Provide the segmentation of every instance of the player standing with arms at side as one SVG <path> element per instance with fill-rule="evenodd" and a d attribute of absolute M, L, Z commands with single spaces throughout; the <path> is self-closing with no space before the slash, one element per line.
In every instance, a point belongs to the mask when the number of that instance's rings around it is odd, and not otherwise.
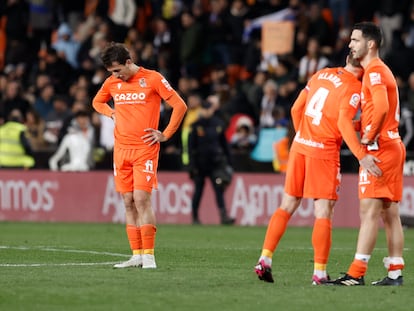
<path fill-rule="evenodd" d="M 383 172 L 382 176 L 377 177 L 368 174 L 364 168 L 360 168 L 359 176 L 360 226 L 358 240 L 354 259 L 347 272 L 344 276 L 328 283 L 331 284 L 352 286 L 365 284 L 364 277 L 367 271 L 368 263 L 375 245 L 378 233 L 379 218 L 383 220 L 387 239 L 388 255 L 383 261 L 388 271 L 388 275 L 384 279 L 372 283 L 372 285 L 403 285 L 402 271 L 404 267 L 403 253 L 404 237 L 399 212 L 398 202 L 402 199 L 403 179 L 403 166 L 405 161 L 406 151 L 398 131 L 400 112 L 398 89 L 396 81 L 391 71 L 379 57 L 379 49 L 381 45 L 382 37 L 380 28 L 372 22 L 363 22 L 354 25 L 349 46 L 353 57 L 359 60 L 364 69 L 361 94 L 361 143 L 367 145 L 367 151 L 380 160 L 378 166 Z"/>
<path fill-rule="evenodd" d="M 338 193 L 340 182 L 340 149 L 343 135 L 345 141 L 359 157 L 365 161 L 365 154 L 354 129 L 352 121 L 359 107 L 361 83 L 358 78 L 362 76 L 362 69 L 357 61 L 349 56 L 345 67 L 323 69 L 314 74 L 300 94 L 291 109 L 292 120 L 296 133 L 290 151 L 285 181 L 285 189 L 281 205 L 274 213 L 269 222 L 260 258 L 254 269 L 260 280 L 268 282 L 274 282 L 271 267 L 273 254 L 286 230 L 289 219 L 298 208 L 302 198 L 314 198 L 314 211 L 315 219 L 312 236 L 312 243 L 314 251 L 314 269 L 312 284 L 317 285 L 324 284 L 328 279 L 326 268 L 331 246 L 333 208 L 338 198 Z M 367 161 L 370 165 L 369 171 L 373 174 L 381 174 L 374 161 Z M 341 132 L 338 127 L 339 117 L 343 123 Z"/>
<path fill-rule="evenodd" d="M 178 129 L 188 107 L 183 100 L 160 73 L 136 65 L 132 60 L 129 52 L 124 45 L 117 43 L 111 43 L 103 51 L 101 57 L 103 64 L 112 75 L 106 79 L 93 100 L 93 106 L 96 111 L 113 119 L 115 123 L 114 134 L 115 138 L 114 153 L 114 178 L 117 191 L 121 193 L 126 209 L 126 232 L 133 255 L 128 261 L 116 264 L 114 268 L 123 268 L 137 266 L 144 268 L 156 268 L 154 252 L 156 229 L 156 221 L 154 212 L 151 205 L 151 191 L 157 187 L 157 172 L 160 143 L 168 140 Z M 161 100 L 165 100 L 173 109 L 169 123 L 163 133 L 158 130 L 160 115 Z M 114 108 L 109 107 L 108 103 L 113 98 Z"/>

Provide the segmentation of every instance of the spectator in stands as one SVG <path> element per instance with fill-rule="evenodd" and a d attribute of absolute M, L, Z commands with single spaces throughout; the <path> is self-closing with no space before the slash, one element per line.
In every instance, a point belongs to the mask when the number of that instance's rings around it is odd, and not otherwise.
<path fill-rule="evenodd" d="M 196 20 L 190 11 L 184 11 L 181 15 L 181 24 L 183 29 L 180 35 L 179 39 L 180 43 L 179 48 L 179 58 L 181 66 L 181 74 L 184 76 L 190 76 L 198 78 L 202 77 L 201 76 L 202 68 L 203 48 L 205 39 L 203 32 L 203 28 L 199 21 Z"/>
<path fill-rule="evenodd" d="M 36 57 L 41 49 L 46 49 L 50 47 L 52 35 L 53 31 L 57 25 L 58 14 L 57 13 L 57 6 L 55 1 L 51 0 L 28 0 L 29 6 L 29 34 L 32 40 L 31 40 L 33 52 L 33 56 Z"/>
<path fill-rule="evenodd" d="M 74 121 L 71 125 L 67 133 L 64 137 L 57 150 L 49 160 L 50 169 L 54 171 L 59 170 L 64 171 L 89 171 L 93 166 L 92 158 L 93 140 L 93 128 L 90 123 L 90 119 L 89 114 L 85 111 L 81 110 L 75 113 Z M 68 160 L 63 159 L 68 151 Z"/>
<path fill-rule="evenodd" d="M 238 153 L 248 153 L 253 150 L 253 148 L 257 142 L 257 136 L 255 132 L 254 126 L 250 118 L 246 117 L 242 117 L 237 120 L 235 133 L 231 137 L 230 142 L 230 146 L 232 151 Z"/>
<path fill-rule="evenodd" d="M 95 69 L 101 65 L 99 54 L 102 49 L 106 44 L 112 37 L 111 31 L 109 27 L 109 23 L 101 19 L 94 15 L 91 15 L 83 22 L 79 25 L 77 32 L 79 39 L 80 43 L 80 47 L 78 53 L 78 62 L 82 71 L 84 72 L 91 73 Z"/>
<path fill-rule="evenodd" d="M 34 106 L 33 106 L 35 110 L 39 115 L 41 118 L 45 119 L 48 115 L 53 109 L 53 101 L 55 94 L 55 89 L 53 85 L 54 84 L 49 83 L 45 85 L 40 89 L 39 90 L 38 95 L 35 99 Z"/>
<path fill-rule="evenodd" d="M 320 45 L 318 38 L 312 37 L 308 39 L 307 48 L 307 54 L 303 56 L 300 60 L 299 65 L 298 79 L 301 84 L 305 84 L 312 75 L 317 71 L 328 66 L 329 64 L 329 59 L 321 54 Z"/>
<path fill-rule="evenodd" d="M 154 50 L 157 54 L 163 51 L 171 51 L 173 37 L 172 33 L 166 20 L 159 16 L 154 19 L 153 23 L 153 27 L 154 37 L 152 42 L 154 47 Z"/>
<path fill-rule="evenodd" d="M 328 3 L 328 7 L 332 16 L 332 18 L 334 29 L 334 34 L 338 34 L 340 29 L 347 28 L 351 27 L 350 26 L 350 0 L 329 0 Z"/>
<path fill-rule="evenodd" d="M 229 40 L 229 44 L 230 64 L 236 64 L 241 65 L 243 60 L 244 45 L 242 37 L 244 29 L 244 27 L 247 22 L 249 12 L 249 8 L 247 5 L 245 0 L 235 0 L 231 2 L 229 10 L 229 14 L 227 18 L 227 23 L 229 30 L 230 36 Z"/>
<path fill-rule="evenodd" d="M 252 78 L 248 79 L 241 82 L 241 90 L 245 95 L 248 101 L 249 105 L 252 109 L 252 111 L 249 115 L 253 118 L 255 125 L 259 124 L 260 105 L 256 104 L 260 102 L 263 95 L 263 88 L 266 81 L 268 77 L 267 73 L 262 71 L 258 71 Z"/>
<path fill-rule="evenodd" d="M 206 15 L 204 20 L 205 30 L 206 50 L 207 63 L 211 65 L 218 64 L 222 64 L 226 67 L 230 62 L 229 36 L 228 13 L 228 0 L 209 0 L 210 10 Z"/>
<path fill-rule="evenodd" d="M 16 0 L 12 1 L 6 1 L 5 11 L 0 13 L 0 18 L 3 13 L 6 18 L 4 27 L 7 40 L 5 55 L 5 64 L 14 64 L 23 63 L 27 64 L 31 61 L 31 56 L 28 52 L 29 48 L 29 40 L 27 31 L 28 25 L 29 8 L 27 2 L 22 0 Z"/>
<path fill-rule="evenodd" d="M 5 87 L 5 94 L 3 94 L 3 98 L 0 102 L 0 112 L 3 112 L 3 116 L 8 116 L 12 110 L 17 109 L 19 110 L 24 120 L 26 113 L 30 107 L 30 102 L 23 97 L 23 90 L 20 81 L 16 80 L 7 81 L 7 85 Z"/>
<path fill-rule="evenodd" d="M 41 74 L 45 74 L 49 76 L 51 80 L 51 82 L 54 86 L 57 93 L 62 94 L 67 94 L 70 85 L 74 79 L 75 75 L 75 71 L 67 61 L 59 57 L 55 49 L 50 47 L 44 57 L 39 58 L 37 66 L 33 69 L 35 70 L 34 74 L 37 75 Z"/>
<path fill-rule="evenodd" d="M 76 116 L 79 111 L 84 112 L 82 111 L 88 112 L 88 107 L 86 102 L 79 100 L 75 100 L 72 104 L 70 108 L 70 112 L 64 120 L 58 134 L 58 143 L 59 145 L 66 134 L 67 134 L 70 129 L 74 127 L 76 128 L 77 127 L 77 123 Z M 91 137 L 91 139 L 95 137 L 95 132 L 91 130 L 91 132 L 93 132 L 93 137 Z"/>
<path fill-rule="evenodd" d="M 62 15 L 63 15 L 62 19 L 67 22 L 69 26 L 71 29 L 75 29 L 83 19 L 85 14 L 86 9 L 85 11 L 86 3 L 84 2 L 94 2 L 92 1 L 79 0 L 77 1 L 59 1 L 59 8 Z"/>
<path fill-rule="evenodd" d="M 183 77 L 182 75 L 178 81 L 178 89 L 177 91 L 180 95 L 182 97 L 185 99 L 194 92 L 196 91 L 200 91 L 201 86 L 199 80 L 194 77 L 184 75 Z"/>
<path fill-rule="evenodd" d="M 413 148 L 407 148 L 412 145 L 412 139 L 414 136 L 414 127 L 413 112 L 407 107 L 403 105 L 401 106 L 400 121 L 400 128 L 401 132 L 402 140 L 407 149 L 411 149 Z"/>
<path fill-rule="evenodd" d="M 53 110 L 49 113 L 45 119 L 46 125 L 44 134 L 44 138 L 52 150 L 56 149 L 58 145 L 59 133 L 63 125 L 65 120 L 70 116 L 71 112 L 69 108 L 69 101 L 67 97 L 62 95 L 54 97 L 53 104 Z"/>
<path fill-rule="evenodd" d="M 248 41 L 245 46 L 245 49 L 243 57 L 243 67 L 242 78 L 247 79 L 253 77 L 259 69 L 259 65 L 262 59 L 261 44 L 262 43 L 261 38 L 261 32 L 255 29 L 252 32 Z"/>
<path fill-rule="evenodd" d="M 94 123 L 98 124 L 99 128 L 99 146 L 103 147 L 105 150 L 107 154 L 112 154 L 113 149 L 114 145 L 114 122 L 109 118 L 103 115 L 99 115 L 97 116 L 98 120 L 94 122 Z"/>
<path fill-rule="evenodd" d="M 33 152 L 42 151 L 47 150 L 47 143 L 43 137 L 45 129 L 45 122 L 34 109 L 29 109 L 26 114 L 26 120 L 25 124 L 27 129 L 27 138 L 32 148 Z"/>
<path fill-rule="evenodd" d="M 132 0 L 114 0 L 110 1 L 99 1 L 98 7 L 97 9 L 99 14 L 105 17 L 110 21 L 111 27 L 113 34 L 113 40 L 117 42 L 124 42 L 129 28 L 133 27 L 134 23 L 136 19 L 136 14 L 137 10 L 136 1 Z"/>
<path fill-rule="evenodd" d="M 322 7 L 321 3 L 317 1 L 314 1 L 309 4 L 308 11 L 309 16 L 307 28 L 307 38 L 315 38 L 319 45 L 323 50 L 327 49 L 329 51 L 332 46 L 332 33 L 331 26 L 325 18 L 322 13 Z"/>
<path fill-rule="evenodd" d="M 402 0 L 398 1 L 392 0 L 379 0 L 377 6 L 376 18 L 377 18 L 379 25 L 383 34 L 383 40 L 381 48 L 381 57 L 386 57 L 389 52 L 391 51 L 393 42 L 393 35 L 394 31 L 401 30 L 403 25 L 403 15 L 410 10 L 409 9 L 408 0 Z"/>
<path fill-rule="evenodd" d="M 409 77 L 408 79 L 407 88 L 405 92 L 405 98 L 404 105 L 414 113 L 414 72 L 412 72 Z"/>
<path fill-rule="evenodd" d="M 4 123 L 6 118 L 6 115 L 4 114 L 5 110 L 4 108 L 5 108 L 3 104 L 3 100 L 5 92 L 8 82 L 6 75 L 1 72 L 0 73 L 0 125 Z"/>
<path fill-rule="evenodd" d="M 407 47 L 413 49 L 414 47 L 414 1 L 410 6 L 407 18 L 402 29 L 404 42 Z"/>
<path fill-rule="evenodd" d="M 56 51 L 59 57 L 67 61 L 74 69 L 78 69 L 79 65 L 78 60 L 78 54 L 80 47 L 80 42 L 74 39 L 72 30 L 66 22 L 60 24 L 57 30 L 57 40 L 51 45 Z"/>
<path fill-rule="evenodd" d="M 26 128 L 24 124 L 23 115 L 19 109 L 12 109 L 8 115 L 7 120 L 3 125 L 0 125 L 0 167 L 13 168 L 24 168 L 26 169 L 31 168 L 35 165 L 35 161 L 32 155 L 32 150 L 29 142 L 26 136 Z"/>
<path fill-rule="evenodd" d="M 39 94 L 40 90 L 44 87 L 49 84 L 52 84 L 51 78 L 48 74 L 44 73 L 40 73 L 35 69 L 32 68 L 29 79 L 30 84 L 28 87 L 27 91 L 35 96 L 39 96 Z"/>
<path fill-rule="evenodd" d="M 263 95 L 260 104 L 260 112 L 259 127 L 275 127 L 275 121 L 273 111 L 277 104 L 278 86 L 276 82 L 272 79 L 268 79 L 264 84 L 263 89 Z"/>
<path fill-rule="evenodd" d="M 390 68 L 396 78 L 404 81 L 408 80 L 409 76 L 414 70 L 414 63 L 411 61 L 414 57 L 414 49 L 406 46 L 403 39 L 402 32 L 399 30 L 393 32 L 391 48 L 393 52 L 388 54 L 384 59 L 384 61 Z"/>
<path fill-rule="evenodd" d="M 107 44 L 109 42 L 107 33 L 103 32 L 107 30 L 107 25 L 106 23 L 102 23 L 99 28 L 99 29 L 103 29 L 103 31 L 97 31 L 97 32 L 93 34 L 92 39 L 91 48 L 89 49 L 88 58 L 92 60 L 95 65 L 101 65 L 100 55 L 104 48 Z"/>
<path fill-rule="evenodd" d="M 414 139 L 413 141 L 414 133 L 414 72 L 412 72 L 409 77 L 406 86 L 402 88 L 399 93 L 401 97 L 401 114 L 400 125 L 401 135 L 403 142 L 407 149 L 407 151 L 414 150 L 413 145 L 414 147 Z"/>

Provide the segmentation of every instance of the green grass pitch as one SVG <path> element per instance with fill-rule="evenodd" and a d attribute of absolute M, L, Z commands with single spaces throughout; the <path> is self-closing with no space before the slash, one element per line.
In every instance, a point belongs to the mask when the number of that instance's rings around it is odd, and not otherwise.
<path fill-rule="evenodd" d="M 0 310 L 6 311 L 27 310 L 207 310 L 358 310 L 414 310 L 414 256 L 413 252 L 414 229 L 405 229 L 405 256 L 404 287 L 374 287 L 369 285 L 362 287 L 311 286 L 312 267 L 311 228 L 289 227 L 273 259 L 274 285 L 257 280 L 253 268 L 259 256 L 266 228 L 262 227 L 167 225 L 158 225 L 156 248 L 157 270 L 145 270 L 137 268 L 116 270 L 111 267 L 114 263 L 128 259 L 130 253 L 123 224 L 18 223 L 0 222 Z M 357 229 L 346 229 L 334 228 L 332 249 L 328 271 L 333 278 L 346 270 L 354 255 Z M 386 254 L 385 235 L 381 230 L 369 267 L 366 283 L 383 277 L 386 273 L 381 261 Z"/>

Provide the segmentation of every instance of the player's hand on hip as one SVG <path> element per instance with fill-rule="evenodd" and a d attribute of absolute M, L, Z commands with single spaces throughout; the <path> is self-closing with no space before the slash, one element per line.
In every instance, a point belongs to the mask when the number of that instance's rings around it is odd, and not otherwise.
<path fill-rule="evenodd" d="M 149 144 L 150 146 L 157 143 L 166 141 L 167 139 L 168 138 L 164 136 L 161 131 L 152 128 L 148 128 L 143 131 L 147 132 L 147 134 L 146 134 L 141 137 L 145 143 Z"/>
<path fill-rule="evenodd" d="M 362 168 L 369 174 L 375 177 L 379 177 L 382 176 L 382 170 L 375 164 L 381 162 L 378 158 L 372 155 L 368 154 L 363 158 L 359 161 L 359 162 Z"/>

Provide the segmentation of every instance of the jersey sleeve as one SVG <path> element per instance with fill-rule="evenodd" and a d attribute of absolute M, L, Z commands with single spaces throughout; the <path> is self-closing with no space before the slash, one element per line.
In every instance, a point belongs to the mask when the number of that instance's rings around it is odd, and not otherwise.
<path fill-rule="evenodd" d="M 111 117 L 114 112 L 115 112 L 108 104 L 108 102 L 111 98 L 112 97 L 109 90 L 109 81 L 107 78 L 95 96 L 92 102 L 92 105 L 95 110 L 100 113 L 106 116 Z"/>
<path fill-rule="evenodd" d="M 182 121 L 187 110 L 187 106 L 182 98 L 171 86 L 165 77 L 163 77 L 159 72 L 154 72 L 154 85 L 158 93 L 163 100 L 169 105 L 173 108 L 171 116 L 168 124 L 162 134 L 169 139 L 178 129 Z"/>
<path fill-rule="evenodd" d="M 298 131 L 304 112 L 305 106 L 306 106 L 306 102 L 308 91 L 307 87 L 302 90 L 292 106 L 291 111 L 291 116 L 293 125 L 296 132 Z"/>
<path fill-rule="evenodd" d="M 344 140 L 348 147 L 357 159 L 360 160 L 365 156 L 365 148 L 361 145 L 354 126 L 353 121 L 360 103 L 360 83 L 354 84 L 347 88 L 341 97 L 339 113 L 337 126 Z"/>
<path fill-rule="evenodd" d="M 385 119 L 389 109 L 389 105 L 387 91 L 385 85 L 377 85 L 370 88 L 371 89 L 372 100 L 374 104 L 374 109 L 373 109 L 371 125 L 370 130 L 365 132 L 364 135 L 368 140 L 373 141 L 377 136 L 380 132 Z"/>

